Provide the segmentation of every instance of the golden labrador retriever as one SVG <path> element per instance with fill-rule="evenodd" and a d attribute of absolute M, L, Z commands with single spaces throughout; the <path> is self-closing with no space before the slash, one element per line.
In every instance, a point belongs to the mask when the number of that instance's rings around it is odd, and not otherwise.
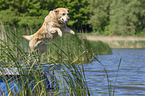
<path fill-rule="evenodd" d="M 36 49 L 38 49 L 38 54 L 40 55 L 44 52 L 45 52 L 47 48 L 47 44 L 45 44 L 49 41 L 53 40 L 59 35 L 61 38 L 62 36 L 62 32 L 68 32 L 74 35 L 75 33 L 72 29 L 68 28 L 66 24 L 69 22 L 70 18 L 68 17 L 69 11 L 68 13 L 68 9 L 64 8 L 56 8 L 58 9 L 54 9 L 54 10 L 49 12 L 49 13 L 45 18 L 44 22 L 42 26 L 37 32 L 32 35 L 28 36 L 22 36 L 26 39 L 30 41 L 29 43 L 30 51 L 32 52 Z"/>

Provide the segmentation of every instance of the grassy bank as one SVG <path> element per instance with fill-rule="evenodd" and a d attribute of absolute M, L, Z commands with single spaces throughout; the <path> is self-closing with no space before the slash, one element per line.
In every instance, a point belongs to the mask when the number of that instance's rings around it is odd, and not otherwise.
<path fill-rule="evenodd" d="M 52 58 L 56 59 L 59 61 L 63 61 L 66 55 L 74 61 L 76 61 L 73 63 L 84 63 L 91 62 L 93 59 L 92 54 L 96 55 L 105 54 L 112 54 L 111 51 L 110 47 L 107 44 L 100 41 L 96 42 L 92 42 L 88 41 L 85 37 L 77 35 L 72 35 L 67 33 L 63 33 L 63 35 L 61 39 L 60 37 L 56 39 L 51 42 L 48 42 L 48 48 L 47 52 L 46 52 L 41 56 L 40 61 L 41 62 L 47 62 L 51 61 L 48 59 Z M 25 28 L 14 28 L 16 27 L 11 28 L 8 26 L 4 27 L 2 24 L 1 29 L 1 37 L 0 37 L 3 42 L 1 42 L 2 46 L 4 43 L 4 42 L 8 45 L 5 46 L 9 46 L 14 49 L 14 52 L 17 56 L 23 52 L 24 52 L 27 54 L 29 54 L 29 47 L 28 45 L 29 41 L 28 41 L 21 36 L 25 35 L 29 35 L 32 34 L 38 30 L 36 29 L 32 29 L 27 27 Z M 0 54 L 5 54 L 5 48 L 1 48 Z M 6 62 L 10 62 L 8 58 L 10 57 L 6 57 Z M 37 54 L 37 49 L 36 51 L 34 54 L 34 55 Z"/>
<path fill-rule="evenodd" d="M 34 95 L 41 96 L 48 96 L 46 95 L 52 96 L 50 95 L 55 96 L 61 95 L 63 96 L 67 94 L 71 96 L 75 95 L 76 96 L 90 96 L 89 89 L 88 89 L 85 77 L 83 65 L 81 66 L 75 64 L 73 63 L 91 62 L 93 58 L 92 55 L 93 51 L 84 47 L 88 45 L 87 41 L 79 39 L 77 35 L 76 35 L 72 37 L 68 34 L 64 35 L 62 39 L 58 37 L 55 41 L 48 43 L 48 48 L 47 52 L 40 57 L 41 56 L 38 56 L 37 50 L 33 54 L 29 55 L 28 41 L 26 41 L 23 37 L 22 39 L 22 35 L 31 33 L 31 30 L 27 29 L 23 29 L 11 28 L 2 26 L 1 30 L 0 49 L 0 79 L 2 79 L 4 83 L 5 81 L 6 88 L 9 90 L 5 91 L 1 91 L 4 90 L 0 88 L 0 92 L 2 95 L 17 96 L 30 96 Z M 59 63 L 60 70 L 55 69 L 54 67 L 48 68 L 49 70 L 47 73 L 50 83 L 46 85 L 46 78 L 44 78 L 44 70 L 47 70 L 42 68 L 42 62 L 44 66 L 45 64 L 49 65 L 52 64 L 57 66 Z M 12 68 L 16 69 L 17 67 L 17 71 L 16 73 L 15 71 L 13 75 L 9 75 L 9 72 L 5 72 L 5 70 L 7 70 L 2 68 L 6 68 L 12 71 Z M 16 85 L 10 86 L 9 84 L 16 82 L 14 83 L 16 83 L 19 89 L 19 92 L 16 88 L 15 89 Z M 48 88 L 49 85 L 51 85 L 51 89 Z M 17 72 L 19 74 L 15 75 Z"/>
<path fill-rule="evenodd" d="M 84 38 L 77 35 L 63 34 L 63 38 L 58 38 L 53 41 L 48 43 L 48 51 L 41 56 L 38 56 L 38 54 L 37 49 L 33 54 L 29 55 L 29 52 L 28 41 L 23 38 L 22 39 L 22 35 L 31 34 L 37 31 L 32 31 L 35 29 L 27 28 L 14 28 L 16 27 L 10 28 L 9 26 L 5 27 L 1 24 L 0 51 L 0 73 L 1 71 L 0 77 L 5 83 L 6 81 L 6 87 L 9 89 L 5 92 L 3 92 L 1 88 L 0 90 L 1 94 L 6 95 L 6 94 L 11 95 L 25 96 L 27 95 L 31 96 L 35 94 L 39 96 L 46 96 L 47 94 L 55 96 L 61 95 L 68 94 L 71 96 L 90 96 L 89 90 L 86 81 L 83 65 L 82 66 L 78 65 L 75 64 L 78 63 L 85 63 L 93 61 L 94 55 L 101 54 L 102 50 L 101 51 L 97 50 L 96 52 L 97 47 L 102 49 L 101 46 L 104 48 L 108 48 L 108 46 L 106 47 L 103 42 L 97 43 L 91 42 L 91 43 Z M 53 64 L 57 66 L 59 64 L 61 68 L 61 71 L 56 69 L 52 67 L 47 69 L 51 70 L 46 74 L 50 75 L 48 76 L 50 82 L 49 84 L 53 90 L 49 89 L 49 91 L 47 90 L 48 86 L 45 81 L 46 81 L 46 78 L 44 78 L 44 70 L 42 67 L 42 63 L 49 64 Z M 4 72 L 3 68 L 8 68 L 9 70 L 13 70 L 10 68 L 18 68 L 16 73 L 20 74 L 18 76 L 12 75 L 9 76 L 8 72 Z M 15 82 L 20 90 L 19 89 L 19 93 L 15 92 L 12 91 L 10 85 L 8 85 L 12 83 Z M 35 85 L 32 89 L 31 85 Z M 14 90 L 17 90 L 14 85 Z"/>
<path fill-rule="evenodd" d="M 89 43 L 93 46 L 91 47 L 95 47 L 93 49 L 95 50 L 96 54 L 101 55 L 113 54 L 112 51 L 112 50 L 108 44 L 104 42 L 100 41 L 89 41 Z"/>
<path fill-rule="evenodd" d="M 98 36 L 95 34 L 82 34 L 80 35 L 86 36 L 87 40 L 91 41 L 95 41 L 93 42 L 97 41 L 101 41 L 106 43 L 112 48 L 145 48 L 145 37 L 141 37 L 129 36 L 124 37 L 120 36 Z"/>

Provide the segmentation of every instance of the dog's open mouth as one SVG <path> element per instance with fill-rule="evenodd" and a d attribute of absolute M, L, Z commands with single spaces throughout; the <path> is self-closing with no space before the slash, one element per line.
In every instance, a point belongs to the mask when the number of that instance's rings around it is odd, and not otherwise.
<path fill-rule="evenodd" d="M 61 21 L 64 23 L 68 23 L 70 21 L 68 20 L 64 20 L 62 17 Z"/>
<path fill-rule="evenodd" d="M 68 23 L 70 21 L 68 20 L 65 22 Z"/>

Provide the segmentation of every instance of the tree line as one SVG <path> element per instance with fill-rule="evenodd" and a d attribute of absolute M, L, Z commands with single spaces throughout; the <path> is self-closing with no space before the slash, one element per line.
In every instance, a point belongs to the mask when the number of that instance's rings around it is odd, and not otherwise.
<path fill-rule="evenodd" d="M 36 27 L 36 26 L 40 27 L 42 24 L 44 20 L 45 16 L 47 16 L 48 15 L 50 10 L 61 7 L 68 8 L 69 10 L 71 21 L 67 24 L 70 26 L 74 29 L 79 32 L 90 32 L 92 31 L 102 35 L 121 35 L 125 36 L 126 35 L 130 35 L 145 34 L 145 0 L 1 0 L 0 3 L 0 19 L 3 23 L 5 25 L 13 25 L 21 27 L 29 26 L 30 27 Z"/>

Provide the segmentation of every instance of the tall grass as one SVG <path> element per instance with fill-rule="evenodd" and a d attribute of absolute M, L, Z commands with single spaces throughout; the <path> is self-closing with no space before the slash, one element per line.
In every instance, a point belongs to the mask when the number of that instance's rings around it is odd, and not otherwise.
<path fill-rule="evenodd" d="M 48 43 L 48 50 L 41 56 L 39 56 L 37 50 L 33 53 L 34 54 L 29 55 L 29 50 L 28 41 L 23 38 L 22 35 L 27 35 L 31 34 L 37 31 L 30 28 L 21 28 L 21 29 L 14 27 L 12 28 L 8 26 L 4 27 L 2 23 L 1 22 L 0 49 L 0 79 L 3 79 L 4 82 L 6 82 L 6 86 L 8 90 L 5 93 L 0 87 L 0 91 L 3 95 L 7 95 L 28 96 L 36 95 L 39 96 L 44 96 L 48 95 L 50 96 L 54 96 L 58 95 L 63 96 L 69 95 L 70 96 L 90 96 L 90 94 L 86 81 L 83 65 L 80 66 L 75 64 L 80 63 L 84 63 L 91 62 L 94 58 L 97 59 L 97 58 L 93 56 L 101 53 L 99 53 L 99 48 L 104 50 L 109 46 L 105 45 L 101 48 L 101 46 L 103 46 L 103 43 L 99 41 L 98 43 L 93 42 L 89 42 L 84 38 L 77 35 L 72 35 L 65 33 L 64 33 L 62 38 L 58 38 L 53 41 Z M 6 68 L 10 70 L 11 70 L 13 74 L 18 74 L 16 75 L 11 75 L 7 74 L 10 73 L 3 68 Z M 110 90 L 110 87 L 109 79 L 107 76 L 108 84 L 108 90 Z M 17 84 L 12 86 L 10 84 L 15 82 Z M 57 66 L 61 69 L 55 68 L 54 66 Z M 12 69 L 17 68 L 16 72 Z M 104 69 L 106 73 L 107 75 L 107 73 L 106 69 Z M 47 82 L 49 78 L 49 85 Z M 98 51 L 95 50 L 98 48 Z M 17 85 L 18 89 L 15 86 Z M 109 51 L 111 53 L 110 48 Z M 53 66 L 51 64 L 55 65 Z"/>
<path fill-rule="evenodd" d="M 28 42 L 23 37 L 22 39 L 22 35 L 26 34 L 30 34 L 31 31 L 26 29 L 21 29 L 19 30 L 14 27 L 12 30 L 10 27 L 5 28 L 1 23 L 1 34 L 2 34 L 0 38 L 0 73 L 1 71 L 0 77 L 6 84 L 6 86 L 8 90 L 5 92 L 0 88 L 0 93 L 3 95 L 7 95 L 30 96 L 34 95 L 41 96 L 52 95 L 54 96 L 59 95 L 63 96 L 67 94 L 67 95 L 74 96 L 85 96 L 90 95 L 88 87 L 85 78 L 84 70 L 83 65 L 80 67 L 73 63 L 78 63 L 89 62 L 93 60 L 92 56 L 90 55 L 94 52 L 91 50 L 86 48 L 85 46 L 87 46 L 87 42 L 79 39 L 78 35 L 72 36 L 68 34 L 63 35 L 63 38 L 58 38 L 55 41 L 48 43 L 48 51 L 45 53 L 40 57 L 37 52 L 37 51 L 33 53 L 30 57 L 29 53 Z M 58 66 L 59 63 L 60 70 L 55 69 L 55 67 L 48 67 L 49 65 L 51 66 L 51 64 Z M 12 86 L 10 84 L 14 83 L 15 81 L 16 85 Z M 14 71 L 11 73 L 14 75 L 9 75 L 10 71 Z M 46 71 L 44 75 L 44 70 L 49 70 L 50 71 Z M 48 79 L 46 78 L 49 78 L 49 84 L 47 84 Z M 5 70 L 9 68 L 9 72 Z M 41 67 L 46 66 L 45 69 Z M 17 85 L 18 89 L 16 87 Z"/>
<path fill-rule="evenodd" d="M 112 50 L 107 43 L 100 41 L 89 41 L 89 42 L 92 46 L 95 51 L 93 52 L 97 52 L 94 54 L 103 55 L 107 55 L 105 54 L 109 55 L 107 54 L 113 54 L 112 51 Z"/>
<path fill-rule="evenodd" d="M 72 59 L 70 60 L 75 60 L 74 64 L 75 63 L 84 63 L 91 62 L 93 60 L 93 56 L 92 58 L 91 54 L 96 53 L 91 44 L 85 39 L 79 39 L 82 38 L 76 35 L 72 35 L 67 33 L 63 33 L 63 37 L 62 38 L 58 38 L 53 41 L 48 43 L 48 48 L 47 52 L 43 55 L 41 57 L 42 61 L 41 59 L 41 62 L 47 61 L 48 63 L 50 58 L 54 58 L 60 61 L 64 60 L 63 58 L 66 56 L 70 58 Z M 20 53 L 26 52 L 25 53 L 24 55 L 29 53 L 29 49 L 28 42 L 30 41 L 28 41 L 21 36 L 24 35 L 29 35 L 37 31 L 32 32 L 32 29 L 30 28 L 25 28 L 19 29 L 7 27 L 5 29 L 4 25 L 1 29 L 1 34 L 2 34 L 0 38 L 2 39 L 0 40 L 6 41 L 1 43 L 3 46 L 4 42 L 6 46 L 10 46 L 10 50 L 12 48 L 16 50 L 12 50 L 18 55 Z M 4 52 L 1 48 L 0 54 L 2 54 Z M 63 52 L 59 49 L 63 49 L 64 53 Z M 34 55 L 36 56 L 37 52 L 36 51 Z M 47 55 L 47 58 L 43 59 L 42 58 L 46 57 Z M 8 60 L 7 58 L 6 62 Z M 10 62 L 9 60 L 8 62 Z M 5 51 L 5 48 L 4 49 Z"/>

